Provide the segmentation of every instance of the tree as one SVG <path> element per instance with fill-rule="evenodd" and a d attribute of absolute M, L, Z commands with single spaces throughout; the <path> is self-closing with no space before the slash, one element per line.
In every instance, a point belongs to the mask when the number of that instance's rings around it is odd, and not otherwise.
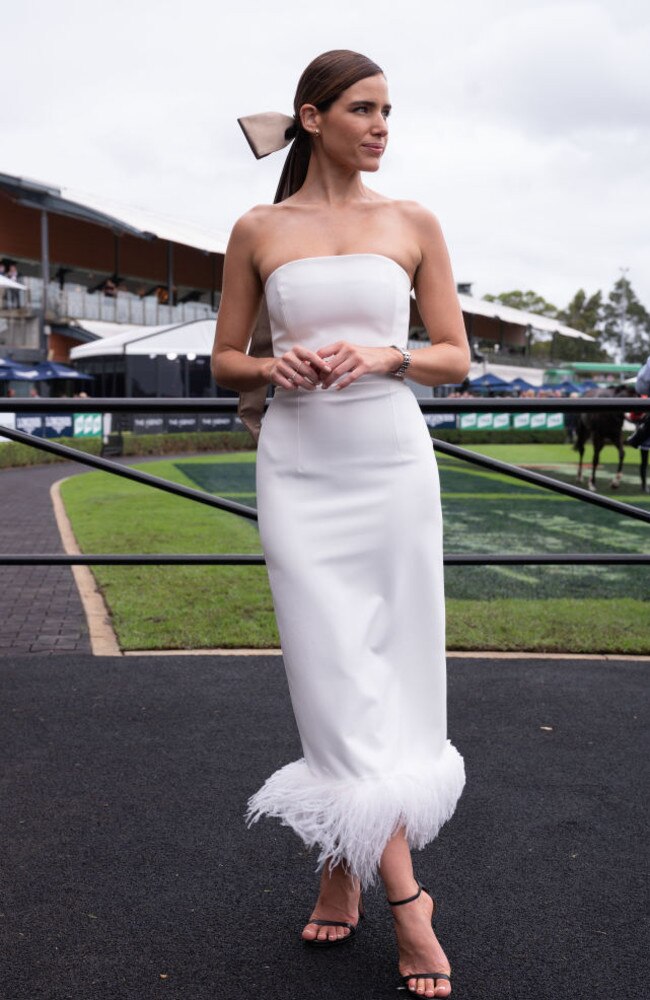
<path fill-rule="evenodd" d="M 499 293 L 498 295 L 487 294 L 483 296 L 484 300 L 493 302 L 497 301 L 502 303 L 507 306 L 524 311 L 554 318 L 557 314 L 557 308 L 542 297 L 532 290 L 524 292 L 517 290 Z"/>
<path fill-rule="evenodd" d="M 598 291 L 588 296 L 584 289 L 579 289 L 565 308 L 559 309 L 532 290 L 525 291 L 515 290 L 496 294 L 485 294 L 484 299 L 491 302 L 500 302 L 513 308 L 555 319 L 562 324 L 591 335 L 596 341 L 590 342 L 563 336 L 554 336 L 550 356 L 556 361 L 612 361 L 621 354 L 621 328 L 624 324 L 623 361 L 642 364 L 650 354 L 650 313 L 640 301 L 627 278 L 622 275 L 610 291 L 607 301 L 603 302 L 602 292 Z M 549 356 L 549 333 L 545 337 L 533 339 L 530 346 L 531 355 L 542 359 Z"/>
<path fill-rule="evenodd" d="M 559 320 L 564 324 L 574 329 L 596 336 L 598 335 L 598 328 L 601 317 L 602 303 L 602 294 L 600 290 L 588 297 L 583 289 L 579 289 L 569 304 L 557 314 Z"/>
<path fill-rule="evenodd" d="M 602 310 L 601 329 L 601 338 L 604 343 L 620 356 L 622 361 L 643 363 L 650 353 L 650 315 L 635 293 L 630 282 L 625 276 L 621 276 L 614 285 Z M 621 338 L 624 324 L 624 337 Z"/>
<path fill-rule="evenodd" d="M 588 297 L 584 289 L 579 289 L 566 307 L 557 313 L 557 317 L 560 322 L 576 330 L 584 332 L 596 338 L 596 342 L 592 343 L 570 338 L 561 338 L 562 359 L 568 361 L 582 360 L 587 361 L 606 361 L 611 360 L 606 349 L 600 341 L 600 331 L 599 326 L 602 315 L 602 294 L 600 290 Z"/>

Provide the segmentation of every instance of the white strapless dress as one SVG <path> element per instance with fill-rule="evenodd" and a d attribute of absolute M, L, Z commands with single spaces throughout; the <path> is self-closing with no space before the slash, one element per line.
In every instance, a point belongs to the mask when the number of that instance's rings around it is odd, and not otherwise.
<path fill-rule="evenodd" d="M 465 782 L 463 758 L 447 738 L 441 507 L 437 467 L 428 429 L 410 387 L 390 376 L 366 375 L 345 389 L 277 390 L 262 423 L 257 462 L 259 528 L 271 586 L 291 698 L 304 756 L 274 772 L 248 802 L 248 824 L 267 813 L 293 828 L 306 844 L 320 846 L 317 868 L 343 860 L 366 886 L 376 880 L 379 859 L 389 838 L 403 825 L 411 848 L 423 848 L 452 814 Z M 265 287 L 276 357 L 298 343 L 314 350 L 340 339 L 366 346 L 407 345 L 411 280 L 392 258 L 364 253 L 293 260 L 275 269 Z"/>

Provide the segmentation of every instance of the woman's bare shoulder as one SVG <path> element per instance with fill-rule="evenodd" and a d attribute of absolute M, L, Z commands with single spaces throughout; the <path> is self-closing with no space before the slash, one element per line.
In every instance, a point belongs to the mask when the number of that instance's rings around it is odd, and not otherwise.
<path fill-rule="evenodd" d="M 430 210 L 415 200 L 399 198 L 391 198 L 367 189 L 375 201 L 383 203 L 384 209 L 395 215 L 401 224 L 405 225 L 413 233 L 417 232 L 421 237 L 432 237 L 440 234 L 440 224 L 436 215 Z"/>
<path fill-rule="evenodd" d="M 418 228 L 439 230 L 440 224 L 436 215 L 430 210 L 415 200 L 403 199 L 396 199 L 394 202 L 396 209 L 402 216 L 404 220 L 416 225 Z"/>
<path fill-rule="evenodd" d="M 278 216 L 281 212 L 281 206 L 272 204 L 260 204 L 254 206 L 237 219 L 231 231 L 231 240 L 239 244 L 255 244 L 264 239 L 270 228 L 277 225 Z"/>
<path fill-rule="evenodd" d="M 241 236 L 245 236 L 258 230 L 261 226 L 265 225 L 272 216 L 272 212 L 275 207 L 274 205 L 260 204 L 251 208 L 238 218 L 234 224 L 231 231 Z"/>

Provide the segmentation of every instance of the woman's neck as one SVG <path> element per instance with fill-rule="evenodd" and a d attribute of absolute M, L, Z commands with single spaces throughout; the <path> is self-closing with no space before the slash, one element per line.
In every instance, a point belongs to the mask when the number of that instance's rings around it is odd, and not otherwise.
<path fill-rule="evenodd" d="M 373 200 L 373 195 L 364 185 L 359 171 L 340 167 L 330 161 L 322 163 L 317 153 L 312 153 L 304 183 L 297 194 L 300 201 L 326 203 L 329 207 L 344 206 L 353 202 Z"/>

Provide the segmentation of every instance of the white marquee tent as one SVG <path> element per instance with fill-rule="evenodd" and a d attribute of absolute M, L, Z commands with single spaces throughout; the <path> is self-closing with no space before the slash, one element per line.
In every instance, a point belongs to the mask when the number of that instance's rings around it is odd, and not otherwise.
<path fill-rule="evenodd" d="M 215 320 L 198 320 L 180 324 L 157 326 L 129 326 L 119 325 L 120 332 L 71 349 L 70 357 L 73 362 L 82 361 L 97 357 L 134 355 L 149 356 L 203 356 L 211 354 L 215 332 Z M 83 323 L 85 328 L 95 324 Z M 101 324 L 105 327 L 109 324 Z"/>

